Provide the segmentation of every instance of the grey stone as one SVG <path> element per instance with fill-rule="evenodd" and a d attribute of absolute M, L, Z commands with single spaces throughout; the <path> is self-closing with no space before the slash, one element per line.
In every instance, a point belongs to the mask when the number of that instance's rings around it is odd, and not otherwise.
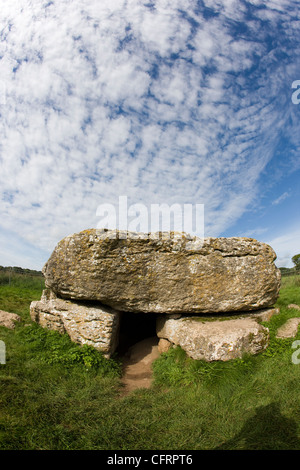
<path fill-rule="evenodd" d="M 103 353 L 105 357 L 110 357 L 115 350 L 118 344 L 120 313 L 109 308 L 98 305 L 86 304 L 58 298 L 55 294 L 48 289 L 43 292 L 41 300 L 32 302 L 30 306 L 30 312 L 31 318 L 45 328 L 56 330 L 62 333 L 66 333 L 70 336 L 71 340 L 81 345 L 86 344 L 90 345 Z"/>
<path fill-rule="evenodd" d="M 126 312 L 181 313 L 193 314 L 200 313 L 231 312 L 255 310 L 273 306 L 278 296 L 281 278 L 280 272 L 274 263 L 276 255 L 270 246 L 249 238 L 207 238 L 203 240 L 183 233 L 167 233 L 160 239 L 150 234 L 143 237 L 133 233 L 124 239 L 124 232 L 108 231 L 92 229 L 69 236 L 59 242 L 43 269 L 46 285 L 60 297 L 77 300 L 96 300 L 115 309 Z"/>
<path fill-rule="evenodd" d="M 300 318 L 290 318 L 280 327 L 278 328 L 276 336 L 278 338 L 282 338 L 282 339 L 295 337 L 297 333 L 300 322 Z"/>
<path fill-rule="evenodd" d="M 172 347 L 172 343 L 168 340 L 163 338 L 160 338 L 158 344 L 158 352 L 161 354 L 166 352 Z"/>
<path fill-rule="evenodd" d="M 293 309 L 300 310 L 300 306 L 296 304 L 289 304 L 288 307 L 289 309 Z"/>
<path fill-rule="evenodd" d="M 208 361 L 225 361 L 242 357 L 245 353 L 252 354 L 256 354 L 266 349 L 269 341 L 269 329 L 261 325 L 259 319 L 254 316 L 248 315 L 249 316 L 235 317 L 223 320 L 219 317 L 209 320 L 198 317 L 182 317 L 179 319 L 171 319 L 166 316 L 159 316 L 157 322 L 157 334 L 159 338 L 164 338 L 185 350 L 188 356 L 194 359 Z"/>
<path fill-rule="evenodd" d="M 17 314 L 4 311 L 0 310 L 0 326 L 3 326 L 10 329 L 14 329 L 15 327 L 15 323 L 21 321 L 21 317 L 18 315 Z"/>

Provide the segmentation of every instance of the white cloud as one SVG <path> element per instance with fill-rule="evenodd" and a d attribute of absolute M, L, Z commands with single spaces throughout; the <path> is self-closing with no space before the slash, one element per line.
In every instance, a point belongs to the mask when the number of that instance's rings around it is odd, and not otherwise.
<path fill-rule="evenodd" d="M 258 11 L 249 28 L 251 40 L 232 31 L 233 26 L 246 21 L 246 9 L 239 1 L 205 2 L 219 14 L 208 20 L 198 13 L 196 1 L 158 0 L 150 9 L 142 1 L 132 0 L 97 1 L 93 0 L 75 1 L 32 2 L 28 0 L 4 0 L 1 4 L 0 28 L 2 32 L 0 70 L 6 94 L 5 101 L 1 102 L 0 185 L 2 196 L 0 203 L 2 225 L 43 249 L 50 251 L 59 239 L 68 234 L 97 224 L 96 209 L 103 202 L 117 203 L 120 194 L 126 194 L 132 203 L 205 203 L 206 234 L 219 235 L 242 215 L 259 193 L 259 178 L 273 155 L 286 116 L 274 101 L 283 83 L 277 78 L 286 76 L 285 66 L 268 55 Z M 259 69 L 258 57 L 277 72 L 271 80 L 264 67 Z M 246 73 L 252 68 L 258 67 L 255 85 Z M 269 19 L 276 24 L 278 16 L 273 8 Z M 291 15 L 285 13 L 284 19 L 287 23 Z"/>
<path fill-rule="evenodd" d="M 300 227 L 294 227 L 287 232 L 273 239 L 266 241 L 275 251 L 277 255 L 276 263 L 278 267 L 292 267 L 294 266 L 291 259 L 294 255 L 300 253 Z"/>
<path fill-rule="evenodd" d="M 276 199 L 272 201 L 272 205 L 277 205 L 284 201 L 286 198 L 290 197 L 290 193 L 286 192 L 285 192 Z"/>
<path fill-rule="evenodd" d="M 263 234 L 267 232 L 268 232 L 269 229 L 265 227 L 256 227 L 258 228 L 250 229 L 249 229 L 238 234 L 238 236 L 245 237 L 255 238 L 259 237 Z"/>

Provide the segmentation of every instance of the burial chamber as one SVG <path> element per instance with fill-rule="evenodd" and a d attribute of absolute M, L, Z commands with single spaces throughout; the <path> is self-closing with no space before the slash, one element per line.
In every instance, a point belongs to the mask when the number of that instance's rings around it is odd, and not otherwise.
<path fill-rule="evenodd" d="M 116 352 L 122 354 L 134 344 L 146 338 L 155 336 L 183 348 L 191 358 L 209 360 L 226 360 L 241 356 L 245 353 L 255 354 L 268 346 L 268 328 L 262 325 L 263 317 L 268 319 L 277 310 L 272 307 L 278 298 L 281 278 L 280 271 L 275 264 L 276 254 L 269 245 L 250 238 L 211 238 L 200 239 L 184 233 L 168 233 L 160 238 L 133 233 L 117 233 L 113 231 L 92 229 L 68 236 L 59 242 L 43 269 L 46 287 L 40 301 L 32 302 L 30 309 L 31 318 L 42 326 L 67 333 L 72 340 L 80 344 L 89 344 L 109 357 Z"/>

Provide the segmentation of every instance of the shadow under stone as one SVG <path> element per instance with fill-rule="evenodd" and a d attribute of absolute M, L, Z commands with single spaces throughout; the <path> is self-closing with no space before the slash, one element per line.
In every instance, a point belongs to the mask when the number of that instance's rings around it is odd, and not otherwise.
<path fill-rule="evenodd" d="M 116 351 L 118 355 L 122 356 L 125 355 L 129 348 L 130 348 L 135 344 L 147 338 L 156 336 L 156 323 L 157 315 L 152 313 L 135 313 L 123 312 L 120 322 L 119 339 L 119 344 Z"/>

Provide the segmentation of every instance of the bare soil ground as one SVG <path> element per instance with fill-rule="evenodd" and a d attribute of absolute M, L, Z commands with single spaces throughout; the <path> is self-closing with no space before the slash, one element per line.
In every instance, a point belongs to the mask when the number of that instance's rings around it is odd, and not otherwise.
<path fill-rule="evenodd" d="M 121 396 L 126 395 L 132 391 L 139 388 L 150 388 L 152 381 L 152 370 L 151 366 L 153 361 L 159 356 L 158 349 L 158 337 L 150 337 L 152 338 L 147 338 L 137 343 L 130 348 L 123 359 L 123 374 L 122 381 L 123 387 L 121 391 Z"/>

